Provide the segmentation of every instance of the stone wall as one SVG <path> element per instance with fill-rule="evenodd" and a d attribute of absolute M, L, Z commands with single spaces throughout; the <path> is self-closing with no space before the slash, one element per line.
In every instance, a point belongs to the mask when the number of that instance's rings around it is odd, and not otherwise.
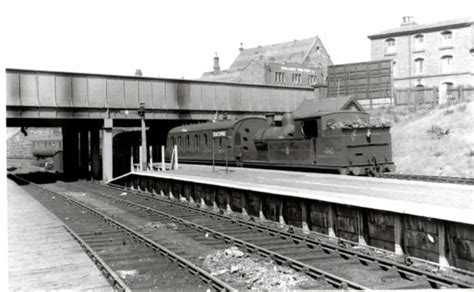
<path fill-rule="evenodd" d="M 269 220 L 300 228 L 307 232 L 312 231 L 347 240 L 357 243 L 365 244 L 394 252 L 399 255 L 406 255 L 439 263 L 442 267 L 450 265 L 464 269 L 474 271 L 474 227 L 470 225 L 404 214 L 344 205 L 307 198 L 300 198 L 255 191 L 180 180 L 130 174 L 116 180 L 112 183 L 147 191 L 156 194 L 195 203 L 204 208 L 209 207 L 227 212 L 238 212 L 245 216 L 250 216 L 257 220 Z"/>

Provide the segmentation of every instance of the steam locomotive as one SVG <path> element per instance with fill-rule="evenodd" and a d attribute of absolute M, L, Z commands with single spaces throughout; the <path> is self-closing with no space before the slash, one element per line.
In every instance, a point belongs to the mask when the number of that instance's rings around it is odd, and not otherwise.
<path fill-rule="evenodd" d="M 300 169 L 328 170 L 342 174 L 359 175 L 374 175 L 378 173 L 395 171 L 395 166 L 392 160 L 390 126 L 382 124 L 371 126 L 368 113 L 361 111 L 320 111 L 309 108 L 303 105 L 293 113 L 287 113 L 282 116 L 281 124 L 275 121 L 273 115 L 268 115 L 266 119 L 258 117 L 250 117 L 233 120 L 224 120 L 181 126 L 171 129 L 167 138 L 166 155 L 170 157 L 173 146 L 178 145 L 180 162 L 208 164 L 214 160 L 216 164 L 230 163 L 230 165 Z"/>

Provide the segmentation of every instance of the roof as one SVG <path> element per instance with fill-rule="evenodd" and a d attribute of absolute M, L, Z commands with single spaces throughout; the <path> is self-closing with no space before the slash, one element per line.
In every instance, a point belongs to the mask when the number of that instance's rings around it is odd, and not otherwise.
<path fill-rule="evenodd" d="M 471 18 L 463 18 L 461 19 L 449 20 L 445 21 L 441 21 L 429 24 L 419 24 L 403 25 L 399 27 L 387 30 L 377 33 L 368 36 L 369 39 L 383 38 L 393 36 L 409 34 L 440 30 L 453 28 L 467 26 L 474 24 L 474 20 Z"/>
<path fill-rule="evenodd" d="M 266 120 L 262 118 L 253 117 L 249 117 L 245 118 L 233 120 L 218 120 L 213 122 L 209 122 L 194 124 L 187 125 L 176 127 L 170 130 L 169 134 L 175 134 L 193 132 L 207 130 L 215 131 L 216 130 L 223 130 L 232 128 L 239 122 L 246 119 L 257 119 Z"/>
<path fill-rule="evenodd" d="M 229 71 L 234 71 L 241 70 L 249 64 L 253 60 L 261 58 L 271 62 L 282 62 L 287 61 L 303 63 L 306 57 L 315 43 L 320 43 L 320 39 L 316 36 L 314 37 L 300 40 L 296 40 L 288 42 L 250 48 L 244 49 L 234 61 L 232 65 L 230 66 Z"/>
<path fill-rule="evenodd" d="M 296 119 L 301 119 L 310 117 L 321 116 L 323 112 L 324 114 L 332 113 L 342 111 L 352 110 L 351 104 L 355 107 L 357 111 L 361 112 L 365 112 L 362 106 L 358 103 L 356 98 L 352 94 L 347 96 L 343 96 L 317 99 L 304 100 L 297 108 L 293 113 Z"/>

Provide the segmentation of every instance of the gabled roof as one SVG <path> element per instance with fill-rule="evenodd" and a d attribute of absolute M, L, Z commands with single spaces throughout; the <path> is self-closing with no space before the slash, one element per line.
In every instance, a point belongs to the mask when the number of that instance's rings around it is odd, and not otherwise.
<path fill-rule="evenodd" d="M 311 38 L 275 44 L 244 49 L 234 61 L 232 65 L 230 66 L 229 71 L 235 71 L 244 69 L 252 60 L 264 59 L 270 62 L 282 62 L 286 61 L 291 62 L 303 63 L 311 50 L 317 43 L 322 46 L 320 39 L 316 36 Z"/>
<path fill-rule="evenodd" d="M 293 113 L 296 119 L 302 119 L 310 117 L 317 116 L 321 115 L 321 113 L 326 113 L 342 111 L 354 111 L 366 112 L 353 95 L 347 95 L 349 96 L 344 96 L 316 99 L 304 100 Z"/>
<path fill-rule="evenodd" d="M 445 21 L 441 21 L 429 24 L 418 24 L 406 25 L 376 33 L 368 36 L 369 39 L 385 38 L 386 37 L 418 33 L 441 30 L 459 27 L 468 26 L 474 24 L 474 20 L 471 18 L 463 18 L 461 19 L 449 20 Z"/>

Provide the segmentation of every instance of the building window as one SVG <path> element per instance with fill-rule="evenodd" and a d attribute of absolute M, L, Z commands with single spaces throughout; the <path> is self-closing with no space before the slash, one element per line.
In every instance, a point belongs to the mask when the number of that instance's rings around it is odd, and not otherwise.
<path fill-rule="evenodd" d="M 204 134 L 204 144 L 207 148 L 208 144 L 208 138 L 207 134 Z"/>
<path fill-rule="evenodd" d="M 386 54 L 389 55 L 394 54 L 396 53 L 395 44 L 395 39 L 391 38 L 386 40 Z"/>
<path fill-rule="evenodd" d="M 300 84 L 301 82 L 301 74 L 295 73 L 293 73 L 292 76 L 292 83 L 296 84 Z"/>
<path fill-rule="evenodd" d="M 190 148 L 190 139 L 189 135 L 186 135 L 186 147 L 189 148 Z"/>
<path fill-rule="evenodd" d="M 285 73 L 283 72 L 275 72 L 275 82 L 278 83 L 284 83 L 285 81 Z"/>
<path fill-rule="evenodd" d="M 420 75 L 418 74 L 423 74 L 424 72 L 424 59 L 422 58 L 417 58 L 419 59 L 415 59 L 415 74 Z"/>
<path fill-rule="evenodd" d="M 452 47 L 452 32 L 450 31 L 443 31 L 441 35 L 441 47 L 443 48 L 448 47 Z"/>
<path fill-rule="evenodd" d="M 453 57 L 450 55 L 446 55 L 441 58 L 441 73 L 452 73 L 453 71 Z"/>
<path fill-rule="evenodd" d="M 418 51 L 424 50 L 424 36 L 422 35 L 416 35 L 415 38 L 415 50 Z"/>
<path fill-rule="evenodd" d="M 308 75 L 308 84 L 311 85 L 317 84 L 317 79 L 316 75 Z"/>

